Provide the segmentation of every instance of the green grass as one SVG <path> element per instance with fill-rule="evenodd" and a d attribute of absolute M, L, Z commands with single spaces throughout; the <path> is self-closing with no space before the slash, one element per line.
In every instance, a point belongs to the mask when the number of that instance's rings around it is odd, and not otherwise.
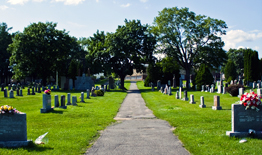
<path fill-rule="evenodd" d="M 231 105 L 240 99 L 236 97 L 232 97 L 228 94 L 223 94 L 211 93 L 196 91 L 188 91 L 188 97 L 190 97 L 190 94 L 194 94 L 196 104 L 189 104 L 189 101 L 184 101 L 175 98 L 175 95 L 167 96 L 169 95 L 164 95 L 157 91 L 152 92 L 150 87 L 144 87 L 142 82 L 138 82 L 137 84 L 145 101 L 147 105 L 153 112 L 155 116 L 161 119 L 168 121 L 170 125 L 176 128 L 174 132 L 182 142 L 187 150 L 192 154 L 198 155 L 211 154 L 217 155 L 220 154 L 236 154 L 240 155 L 253 154 L 261 154 L 262 150 L 262 140 L 257 139 L 253 139 L 247 138 L 248 142 L 244 143 L 239 143 L 239 139 L 226 136 L 226 131 L 231 131 Z M 223 110 L 212 110 L 214 94 L 220 96 L 220 103 Z M 200 100 L 200 96 L 204 96 L 204 100 L 207 107 L 205 108 L 199 108 Z M 178 89 L 172 89 L 173 95 Z"/>
<path fill-rule="evenodd" d="M 72 96 L 77 96 L 78 100 L 78 106 L 67 106 L 67 109 L 63 109 L 55 108 L 54 112 L 41 114 L 40 110 L 42 107 L 42 94 L 36 93 L 36 95 L 26 95 L 26 88 L 23 91 L 23 97 L 15 97 L 14 99 L 4 98 L 3 92 L 0 92 L 0 105 L 10 105 L 14 107 L 18 110 L 27 114 L 27 134 L 28 140 L 34 140 L 39 136 L 47 132 L 48 143 L 43 145 L 36 145 L 32 144 L 28 147 L 12 149 L 13 148 L 0 148 L 0 154 L 65 154 L 82 154 L 90 147 L 93 141 L 99 137 L 99 131 L 104 130 L 109 125 L 116 121 L 113 119 L 116 115 L 121 104 L 127 93 L 124 91 L 115 89 L 105 93 L 104 97 L 91 97 L 91 99 L 85 99 L 85 103 L 79 103 L 81 94 L 81 92 L 74 91 L 52 91 L 52 107 L 54 104 L 54 95 L 59 95 L 59 101 L 61 95 L 65 95 L 70 92 Z M 130 82 L 126 82 L 124 87 L 129 88 L 130 86 Z"/>

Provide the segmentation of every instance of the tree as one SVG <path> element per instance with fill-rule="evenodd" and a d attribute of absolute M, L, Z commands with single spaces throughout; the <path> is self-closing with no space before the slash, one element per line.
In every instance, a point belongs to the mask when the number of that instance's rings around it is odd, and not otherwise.
<path fill-rule="evenodd" d="M 254 50 L 250 49 L 244 49 L 244 76 L 245 82 L 250 81 L 248 82 L 254 81 L 259 79 L 260 73 L 260 65 L 258 57 L 258 52 Z"/>
<path fill-rule="evenodd" d="M 244 68 L 244 49 L 240 48 L 242 49 L 229 49 L 228 53 L 227 51 L 228 60 L 230 60 L 234 63 L 235 67 L 235 70 L 238 75 L 239 75 L 243 74 Z"/>
<path fill-rule="evenodd" d="M 208 85 L 210 86 L 213 82 L 214 80 L 212 75 L 207 65 L 203 64 L 202 63 L 199 69 L 196 73 L 195 82 L 194 82 L 197 86 L 197 90 L 201 90 L 201 86 L 204 85 Z"/>
<path fill-rule="evenodd" d="M 171 57 L 173 57 L 186 72 L 187 88 L 189 88 L 190 79 L 190 75 L 192 68 L 196 67 L 203 63 L 213 68 L 218 68 L 222 63 L 226 61 L 226 52 L 221 48 L 224 46 L 224 42 L 221 39 L 220 35 L 226 34 L 225 28 L 226 30 L 227 26 L 224 21 L 207 17 L 203 15 L 197 15 L 196 16 L 194 12 L 190 12 L 188 8 L 180 8 L 175 7 L 171 8 L 166 8 L 161 11 L 154 21 L 154 25 L 153 30 L 154 34 L 158 36 L 158 40 L 159 46 L 158 51 L 166 54 Z"/>
<path fill-rule="evenodd" d="M 13 34 L 11 34 L 7 31 L 9 31 L 13 28 L 8 28 L 7 24 L 5 23 L 0 23 L 0 73 L 1 83 L 5 81 L 4 80 L 7 76 L 11 74 L 9 71 L 10 69 L 8 68 L 9 64 L 9 57 L 11 56 L 9 52 L 7 51 L 8 45 L 12 43 L 12 40 Z"/>
<path fill-rule="evenodd" d="M 228 61 L 226 65 L 224 70 L 225 74 L 225 77 L 228 82 L 229 82 L 232 80 L 236 79 L 237 77 L 236 67 L 233 61 L 229 60 Z M 230 81 L 229 80 L 230 78 Z"/>
<path fill-rule="evenodd" d="M 15 74 L 14 77 L 16 79 L 21 79 L 27 76 L 42 78 L 43 84 L 46 85 L 46 81 L 51 75 L 55 75 L 56 71 L 67 74 L 68 67 L 72 59 L 82 54 L 81 49 L 77 42 L 77 39 L 69 36 L 65 30 L 57 30 L 56 28 L 57 24 L 50 22 L 44 23 L 40 22 L 38 23 L 34 23 L 30 25 L 24 29 L 23 33 L 16 34 L 13 42 L 8 49 L 12 54 L 10 58 L 10 64 L 13 68 Z"/>
<path fill-rule="evenodd" d="M 144 64 L 149 63 L 153 60 L 153 49 L 154 51 L 156 41 L 152 34 L 150 33 L 147 25 L 143 26 L 139 20 L 135 20 L 129 21 L 125 20 L 125 25 L 118 27 L 115 33 L 107 34 L 107 41 L 108 47 L 107 51 L 110 57 L 106 57 L 103 61 L 107 61 L 110 68 L 120 77 L 121 81 L 121 89 L 124 89 L 124 80 L 127 75 L 133 75 L 133 69 L 136 69 L 136 72 L 145 71 Z"/>

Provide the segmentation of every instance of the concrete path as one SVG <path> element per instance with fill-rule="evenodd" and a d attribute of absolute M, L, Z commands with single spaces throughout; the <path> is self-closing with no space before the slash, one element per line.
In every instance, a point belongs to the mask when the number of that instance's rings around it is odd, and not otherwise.
<path fill-rule="evenodd" d="M 87 150 L 86 155 L 172 155 L 189 155 L 190 153 L 184 149 L 181 143 L 176 136 L 173 135 L 172 129 L 168 122 L 162 120 L 156 119 L 151 110 L 146 107 L 143 99 L 137 87 L 135 82 L 132 82 L 130 88 L 126 97 L 115 119 L 122 122 L 109 127 L 102 133 L 100 137 L 91 148 Z"/>

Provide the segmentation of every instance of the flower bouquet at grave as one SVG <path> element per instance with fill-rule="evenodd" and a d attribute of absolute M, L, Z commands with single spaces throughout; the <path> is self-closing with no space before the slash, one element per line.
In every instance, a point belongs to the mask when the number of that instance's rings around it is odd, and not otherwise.
<path fill-rule="evenodd" d="M 44 93 L 50 95 L 51 94 L 51 90 L 49 89 L 48 89 L 44 91 Z"/>
<path fill-rule="evenodd" d="M 261 105 L 261 97 L 254 93 L 255 92 L 249 92 L 251 93 L 246 93 L 241 96 L 240 100 L 240 104 L 244 105 L 246 107 L 245 110 L 249 109 L 247 108 L 256 109 L 257 113 L 260 109 L 258 109 L 258 106 Z"/>
<path fill-rule="evenodd" d="M 0 114 L 9 114 L 20 113 L 20 112 L 11 106 L 7 105 L 4 105 L 0 107 Z"/>

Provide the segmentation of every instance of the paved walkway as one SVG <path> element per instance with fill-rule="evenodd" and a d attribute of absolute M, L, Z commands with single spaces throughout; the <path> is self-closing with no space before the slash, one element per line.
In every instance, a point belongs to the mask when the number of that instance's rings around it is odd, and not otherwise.
<path fill-rule="evenodd" d="M 151 155 L 189 155 L 188 151 L 184 149 L 181 143 L 176 136 L 173 135 L 172 129 L 168 122 L 162 120 L 156 119 L 151 110 L 146 107 L 143 99 L 137 87 L 135 82 L 132 82 L 130 88 L 126 97 L 115 119 L 115 120 L 122 121 L 122 123 L 116 124 L 109 127 L 105 130 L 95 144 L 88 150 L 87 149 L 86 155 Z"/>

